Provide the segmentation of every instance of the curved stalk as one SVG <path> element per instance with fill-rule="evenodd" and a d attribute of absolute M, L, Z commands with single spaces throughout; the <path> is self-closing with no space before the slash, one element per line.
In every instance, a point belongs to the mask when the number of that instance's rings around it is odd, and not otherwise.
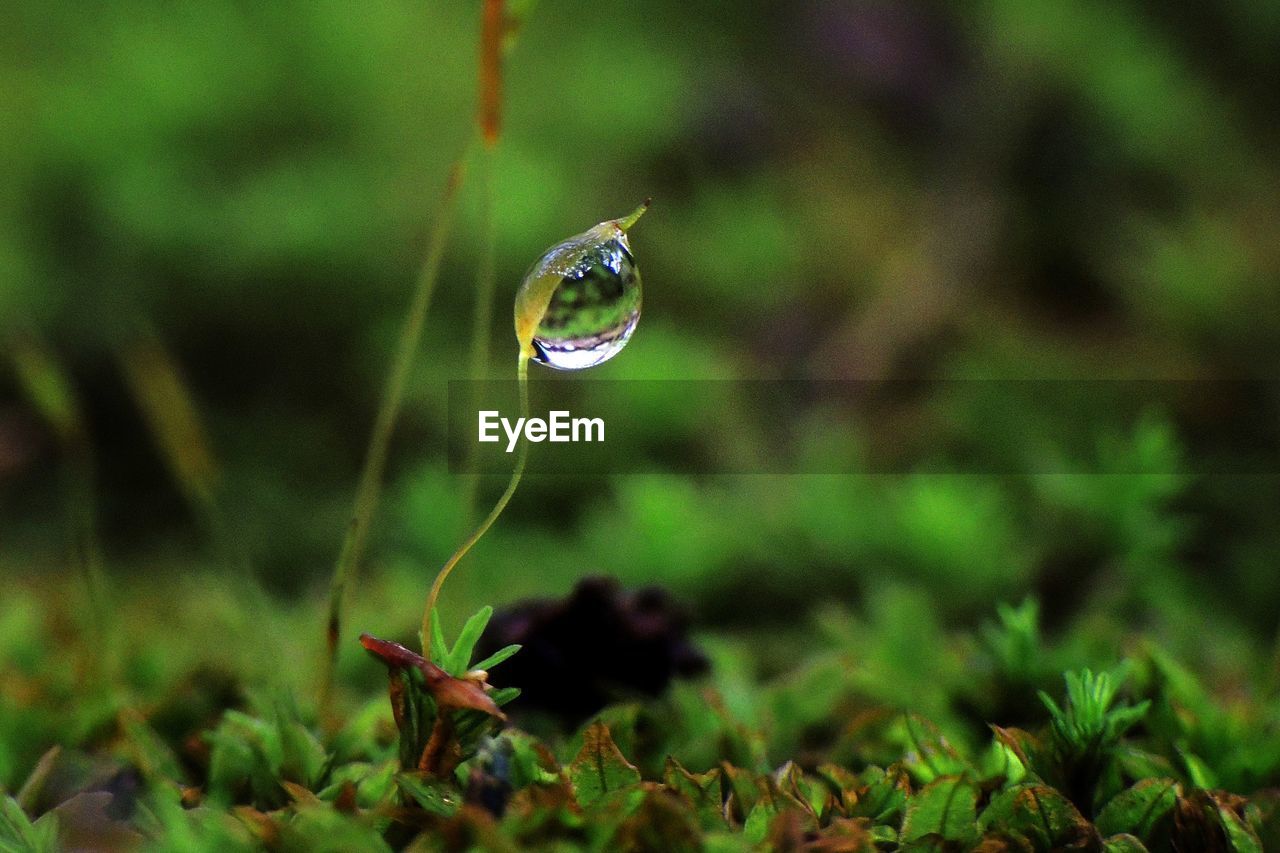
<path fill-rule="evenodd" d="M 528 459 L 528 440 L 522 440 L 519 445 L 516 461 L 508 485 L 488 515 L 466 539 L 440 569 L 431 587 L 427 600 L 422 622 L 423 657 L 431 662 L 431 622 L 439 594 L 444 582 L 459 562 L 483 536 L 502 513 L 513 495 L 522 477 Z M 521 418 L 527 419 L 529 411 L 528 372 L 529 354 L 523 346 L 517 360 L 517 378 L 519 389 Z"/>

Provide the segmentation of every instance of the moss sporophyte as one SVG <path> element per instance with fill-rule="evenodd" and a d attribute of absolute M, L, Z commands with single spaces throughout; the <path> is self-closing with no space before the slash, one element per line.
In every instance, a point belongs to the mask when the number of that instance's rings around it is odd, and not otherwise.
<path fill-rule="evenodd" d="M 601 364 L 622 351 L 637 326 L 641 308 L 641 277 L 629 244 L 628 232 L 649 207 L 648 199 L 626 217 L 604 222 L 549 249 L 529 268 L 518 289 L 514 304 L 514 324 L 518 345 L 516 370 L 522 423 L 529 423 L 528 363 L 533 359 L 558 370 L 577 370 Z M 490 512 L 441 567 L 429 591 L 420 631 L 423 651 L 420 656 L 399 645 L 362 634 L 361 644 L 390 667 L 392 704 L 402 740 L 402 763 L 441 776 L 466 753 L 466 739 L 480 734 L 491 720 L 504 719 L 499 706 L 517 695 L 514 689 L 489 692 L 486 669 L 516 652 L 513 646 L 470 668 L 471 653 L 492 611 L 487 607 L 470 619 L 452 650 L 446 650 L 434 609 L 444 582 L 463 557 L 482 538 L 510 502 L 526 467 L 529 443 L 520 440 L 510 480 Z"/>

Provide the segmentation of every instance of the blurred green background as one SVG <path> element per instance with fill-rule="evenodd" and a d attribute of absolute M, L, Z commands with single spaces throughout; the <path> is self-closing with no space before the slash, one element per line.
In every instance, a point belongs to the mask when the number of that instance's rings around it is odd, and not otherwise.
<path fill-rule="evenodd" d="M 515 350 L 508 305 L 524 269 L 549 245 L 652 196 L 655 204 L 631 238 L 646 284 L 644 317 L 630 346 L 593 378 L 1162 378 L 1275 377 L 1280 337 L 1280 4 L 1235 2 L 1168 7 L 1137 0 L 723 3 L 542 1 L 506 61 L 506 120 L 497 154 L 497 287 L 489 377 L 506 377 Z M 322 592 L 337 553 L 382 385 L 448 171 L 472 135 L 480 3 L 310 0 L 160 4 L 123 0 L 107 4 L 10 3 L 0 25 L 0 328 L 12 357 L 0 374 L 0 552 L 7 640 L 15 660 L 33 637 L 74 635 L 78 593 L 66 474 L 89 449 L 102 558 L 130 636 L 170 639 L 126 654 L 135 680 L 204 660 L 297 660 L 287 677 L 305 682 L 320 656 Z M 1103 398 L 1083 403 L 1081 474 L 1031 476 L 1041 451 L 1018 427 L 1036 412 L 1035 396 L 958 407 L 924 389 L 883 432 L 941 416 L 968 431 L 967 453 L 993 460 L 1001 475 L 682 476 L 680 453 L 712 452 L 720 432 L 638 382 L 631 429 L 648 446 L 673 447 L 672 475 L 531 479 L 445 591 L 446 622 L 455 626 L 477 605 L 561 593 L 589 572 L 669 586 L 714 636 L 727 636 L 762 668 L 784 668 L 820 612 L 851 612 L 868 660 L 889 669 L 1004 602 L 1038 595 L 1048 628 L 1085 625 L 1082 642 L 1110 650 L 1144 630 L 1194 664 L 1227 673 L 1268 665 L 1280 595 L 1275 460 L 1257 476 L 1208 476 L 1177 412 L 1124 421 Z M 354 631 L 410 638 L 430 579 L 467 527 L 466 478 L 448 474 L 443 453 L 446 381 L 467 377 L 474 278 L 481 251 L 480 180 L 468 180 L 394 445 L 385 494 L 357 589 L 341 671 L 350 684 L 377 685 L 382 673 L 354 651 Z M 847 471 L 878 438 L 838 405 L 795 412 L 802 450 Z M 23 389 L 51 363 L 79 412 L 79 427 L 59 429 Z M 267 617 L 230 566 L 247 561 L 270 592 Z M 267 618 L 285 646 L 244 650 L 223 638 L 263 630 Z M 936 672 L 899 683 L 894 700 L 927 702 Z M 1226 410 L 1199 425 L 1228 448 L 1240 421 Z M 750 409 L 728 400 L 725 423 Z"/>

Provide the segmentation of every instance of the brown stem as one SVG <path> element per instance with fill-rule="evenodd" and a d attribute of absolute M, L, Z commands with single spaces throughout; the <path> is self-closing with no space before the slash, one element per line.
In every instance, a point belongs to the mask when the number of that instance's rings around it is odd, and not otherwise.
<path fill-rule="evenodd" d="M 446 766 L 450 759 L 454 744 L 453 734 L 454 728 L 450 714 L 445 709 L 439 708 L 433 729 L 419 762 L 418 769 L 437 777 L 443 776 L 452 771 L 452 767 Z"/>
<path fill-rule="evenodd" d="M 481 52 L 479 64 L 479 100 L 478 121 L 484 142 L 488 146 L 493 146 L 498 140 L 501 128 L 502 90 L 502 43 L 506 24 L 505 17 L 504 0 L 484 0 L 481 33 Z"/>

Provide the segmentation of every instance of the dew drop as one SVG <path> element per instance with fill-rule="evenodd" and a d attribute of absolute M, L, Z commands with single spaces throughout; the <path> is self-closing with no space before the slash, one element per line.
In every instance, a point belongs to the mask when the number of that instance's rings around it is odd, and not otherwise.
<path fill-rule="evenodd" d="M 533 344 L 539 360 L 551 367 L 568 370 L 590 367 L 608 360 L 623 348 L 634 331 L 640 316 L 641 298 L 640 277 L 625 238 L 625 234 L 614 239 L 592 247 L 569 274 L 563 278 L 553 292 L 545 314 L 535 330 Z"/>
<path fill-rule="evenodd" d="M 564 370 L 577 370 L 601 364 L 621 351 L 636 328 L 641 312 L 641 280 L 624 228 L 634 221 L 635 214 L 626 220 L 608 221 L 552 248 L 529 270 L 516 301 L 517 335 L 529 345 L 529 355 L 549 367 Z"/>

